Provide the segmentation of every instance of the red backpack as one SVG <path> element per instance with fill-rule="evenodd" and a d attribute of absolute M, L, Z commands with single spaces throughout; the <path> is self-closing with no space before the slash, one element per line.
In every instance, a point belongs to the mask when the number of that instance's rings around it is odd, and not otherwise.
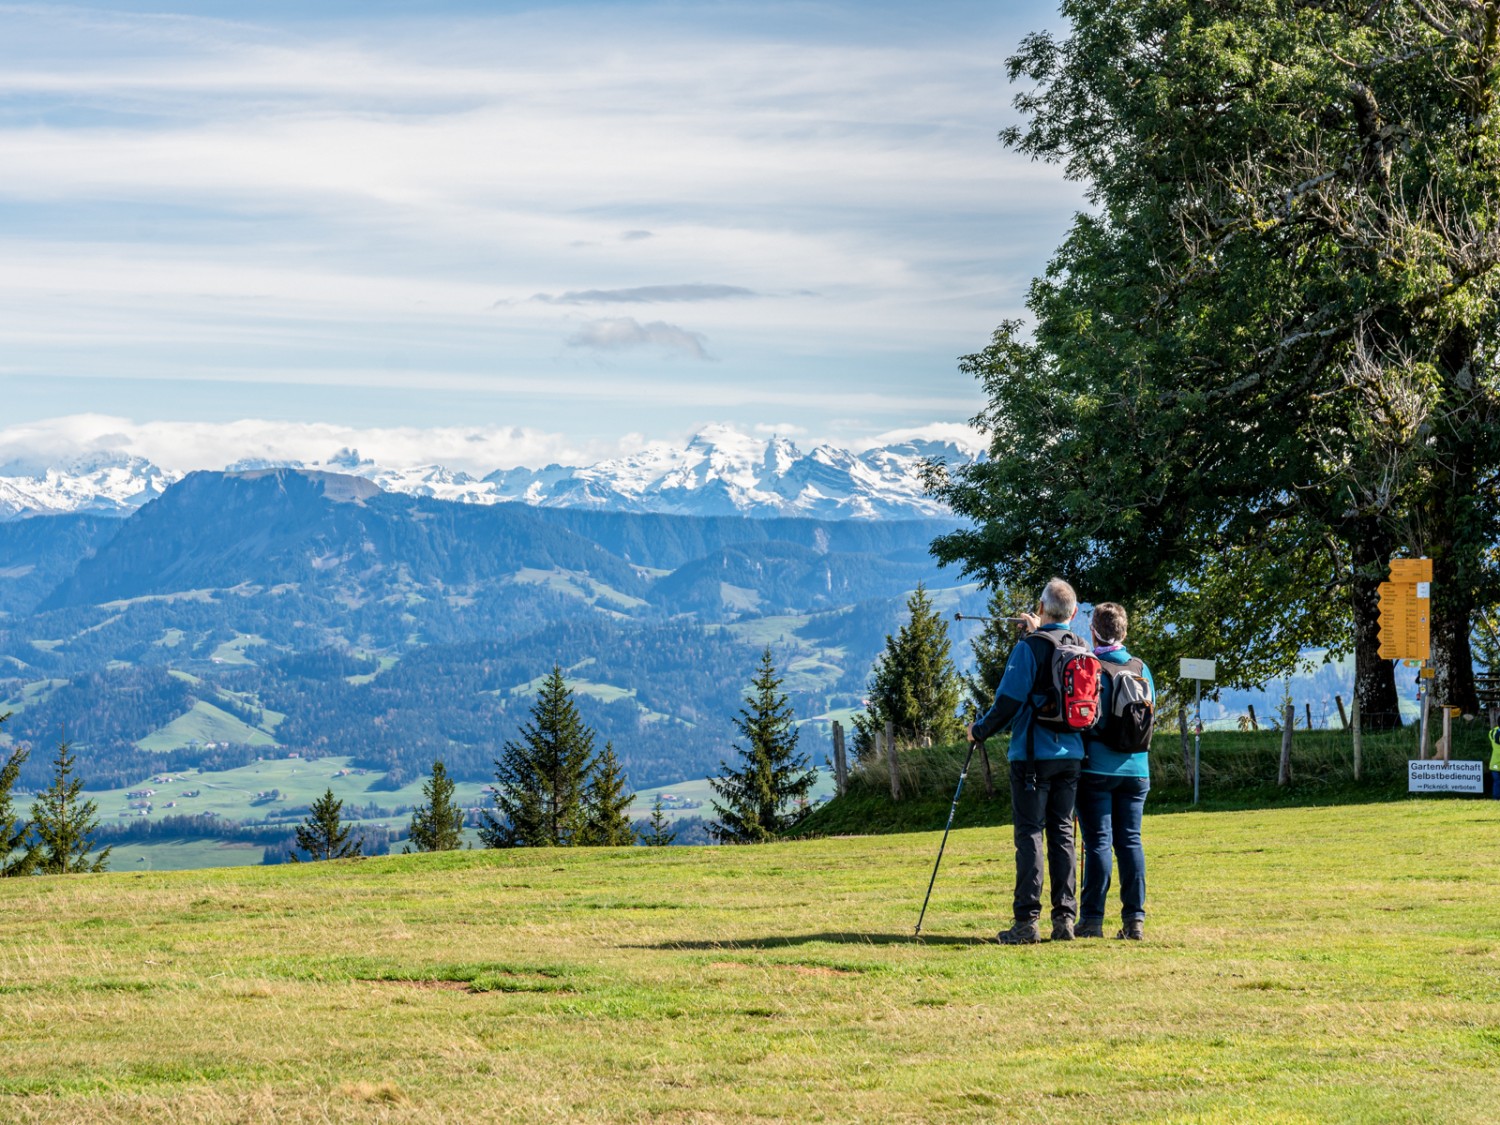
<path fill-rule="evenodd" d="M 1103 674 L 1101 662 L 1079 637 L 1070 631 L 1041 629 L 1027 636 L 1036 659 L 1037 675 L 1033 690 L 1033 722 L 1049 729 L 1069 733 L 1081 733 L 1094 725 L 1100 714 L 1100 682 Z"/>

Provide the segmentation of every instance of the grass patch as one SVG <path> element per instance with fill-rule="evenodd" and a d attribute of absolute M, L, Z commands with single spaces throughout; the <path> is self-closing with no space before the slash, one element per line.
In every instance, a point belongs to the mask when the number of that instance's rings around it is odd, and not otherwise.
<path fill-rule="evenodd" d="M 1416 732 L 1408 729 L 1364 736 L 1360 780 L 1353 779 L 1351 735 L 1343 731 L 1295 731 L 1292 753 L 1293 781 L 1287 788 L 1276 785 L 1281 743 L 1280 732 L 1205 731 L 1201 747 L 1200 810 L 1231 810 L 1407 800 L 1407 762 L 1416 752 Z M 813 811 L 794 831 L 796 836 L 842 835 L 929 830 L 944 824 L 967 749 L 961 745 L 898 752 L 903 801 L 891 802 L 888 767 L 883 760 L 857 765 L 851 770 L 848 793 Z M 986 797 L 981 759 L 976 753 L 954 821 L 959 828 L 1010 823 L 1006 737 L 988 744 L 995 794 Z M 1179 812 L 1194 808 L 1178 731 L 1159 731 L 1149 752 L 1152 783 L 1146 813 Z M 1487 733 L 1477 724 L 1456 724 L 1454 728 L 1454 759 L 1488 759 Z"/>
<path fill-rule="evenodd" d="M 185 747 L 192 743 L 223 742 L 235 743 L 258 747 L 275 747 L 277 743 L 273 737 L 265 731 L 247 724 L 235 716 L 204 700 L 197 700 L 189 711 L 138 741 L 136 745 L 142 750 L 159 753 Z"/>
<path fill-rule="evenodd" d="M 592 850 L 411 856 L 287 867 L 0 880 L 0 1035 L 6 1047 L 0 1118 L 42 1122 L 255 1120 L 818 1121 L 1490 1122 L 1500 1095 L 1500 866 L 1474 859 L 1500 854 L 1500 815 L 1475 801 L 1400 802 L 1329 808 L 1291 808 L 1155 817 L 1146 826 L 1151 885 L 1146 943 L 1091 941 L 1003 950 L 988 941 L 1007 913 L 1012 865 L 1005 829 L 955 831 L 920 943 L 910 937 L 939 833 L 792 842 L 752 848 Z"/>

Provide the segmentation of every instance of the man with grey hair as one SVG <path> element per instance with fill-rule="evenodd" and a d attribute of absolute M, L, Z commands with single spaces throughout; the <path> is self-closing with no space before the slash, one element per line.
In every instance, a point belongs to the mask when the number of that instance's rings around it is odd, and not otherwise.
<path fill-rule="evenodd" d="M 1081 734 L 1036 721 L 1038 708 L 1047 706 L 1054 657 L 1060 645 L 1083 646 L 1083 642 L 1067 628 L 1077 610 L 1077 597 L 1069 583 L 1055 577 L 1046 584 L 1034 614 L 1022 615 L 1021 637 L 1009 656 L 992 708 L 969 728 L 969 740 L 981 742 L 1008 727 L 1011 733 L 1008 754 L 1016 855 L 1016 876 L 1012 926 L 998 935 L 1001 944 L 1030 944 L 1041 940 L 1039 923 L 1043 882 L 1043 843 L 1051 893 L 1052 940 L 1073 940 L 1077 909 L 1077 869 L 1073 825 L 1075 800 L 1084 748 Z"/>

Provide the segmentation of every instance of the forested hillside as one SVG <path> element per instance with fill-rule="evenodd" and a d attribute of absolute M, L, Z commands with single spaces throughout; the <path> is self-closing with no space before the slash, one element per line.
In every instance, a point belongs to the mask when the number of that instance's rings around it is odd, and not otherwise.
<path fill-rule="evenodd" d="M 4 736 L 45 748 L 67 732 L 91 787 L 130 785 L 156 771 L 193 766 L 231 767 L 268 755 L 342 755 L 377 773 L 373 789 L 398 789 L 442 757 L 461 780 L 486 780 L 500 746 L 526 715 L 537 679 L 561 665 L 587 721 L 614 744 L 634 786 L 705 775 L 730 751 L 733 717 L 760 649 L 771 644 L 785 670 L 799 720 L 814 720 L 858 707 L 874 654 L 918 581 L 942 590 L 957 585 L 925 553 L 943 521 L 850 522 L 620 514 L 502 504 L 484 507 L 383 492 L 364 479 L 292 470 L 192 474 L 126 520 L 61 515 L 0 524 L 0 696 L 13 715 Z M 964 587 L 939 596 L 975 609 L 980 596 Z M 40 784 L 45 754 L 36 754 L 21 784 Z M 804 735 L 816 750 L 823 730 L 814 722 Z"/>

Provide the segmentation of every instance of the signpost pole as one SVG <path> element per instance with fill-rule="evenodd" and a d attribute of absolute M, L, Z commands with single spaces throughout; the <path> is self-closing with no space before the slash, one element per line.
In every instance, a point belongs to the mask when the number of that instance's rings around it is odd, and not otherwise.
<path fill-rule="evenodd" d="M 1193 805 L 1199 803 L 1200 749 L 1202 724 L 1201 717 L 1201 688 L 1202 680 L 1198 678 L 1195 682 L 1195 722 L 1194 745 L 1194 784 Z"/>
<path fill-rule="evenodd" d="M 1202 682 L 1206 679 L 1212 681 L 1216 679 L 1216 661 L 1211 659 L 1181 658 L 1179 662 L 1179 679 L 1193 679 L 1195 683 L 1194 745 L 1192 770 L 1193 804 L 1198 804 L 1200 795 L 1201 737 L 1202 726 L 1201 709 Z M 1183 734 L 1183 752 L 1186 759 L 1186 733 L 1184 729 Z"/>
<path fill-rule="evenodd" d="M 1429 712 L 1431 699 L 1431 688 L 1424 680 L 1423 683 L 1419 729 L 1419 759 L 1423 760 L 1427 758 Z"/>

